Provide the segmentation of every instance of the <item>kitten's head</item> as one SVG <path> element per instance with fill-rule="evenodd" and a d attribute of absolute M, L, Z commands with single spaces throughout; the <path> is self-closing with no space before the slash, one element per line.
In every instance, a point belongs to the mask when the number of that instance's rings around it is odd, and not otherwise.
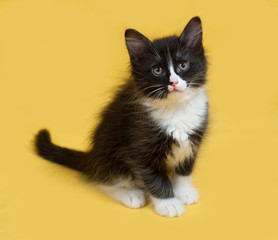
<path fill-rule="evenodd" d="M 141 93 L 142 93 L 148 98 L 157 99 L 166 98 L 175 95 L 177 96 L 186 94 L 187 90 L 201 87 L 205 84 L 206 66 L 206 60 L 202 43 L 202 32 L 201 21 L 199 17 L 194 17 L 189 22 L 179 37 L 175 36 L 172 36 L 151 41 L 139 32 L 133 29 L 126 30 L 125 35 L 126 43 L 130 58 L 133 78 Z"/>

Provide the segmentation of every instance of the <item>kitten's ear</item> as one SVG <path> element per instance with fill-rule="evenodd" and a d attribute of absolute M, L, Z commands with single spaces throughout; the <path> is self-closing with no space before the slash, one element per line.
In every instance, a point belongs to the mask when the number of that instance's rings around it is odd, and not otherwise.
<path fill-rule="evenodd" d="M 202 50 L 203 46 L 202 45 L 202 28 L 201 21 L 199 17 L 193 17 L 188 23 L 182 33 L 180 37 L 180 41 L 181 45 L 182 45 L 189 49 L 196 50 L 194 51 Z"/>
<path fill-rule="evenodd" d="M 126 44 L 131 60 L 137 60 L 146 53 L 148 52 L 152 45 L 151 41 L 143 35 L 137 31 L 133 29 L 127 29 L 125 33 L 125 36 Z"/>

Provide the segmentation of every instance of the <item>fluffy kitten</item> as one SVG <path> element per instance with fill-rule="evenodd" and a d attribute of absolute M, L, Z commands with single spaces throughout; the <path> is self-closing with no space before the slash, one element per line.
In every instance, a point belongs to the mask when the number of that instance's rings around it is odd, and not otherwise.
<path fill-rule="evenodd" d="M 155 211 L 162 216 L 173 217 L 182 215 L 184 211 L 184 204 L 192 204 L 198 201 L 198 194 L 191 182 L 191 174 L 198 150 L 207 126 L 208 116 L 208 106 L 205 88 L 206 76 L 206 60 L 202 43 L 202 33 L 201 22 L 198 17 L 194 17 L 189 22 L 180 36 L 172 36 L 151 41 L 136 30 L 129 29 L 124 33 L 131 64 L 131 76 L 116 94 L 113 100 L 102 112 L 101 120 L 92 137 L 92 148 L 87 152 L 76 151 L 58 146 L 51 142 L 50 135 L 47 130 L 41 130 L 36 136 L 35 143 L 37 154 L 53 162 L 61 164 L 84 173 L 90 181 L 94 182 L 107 194 L 130 208 L 140 208 L 146 204 L 146 197 L 149 197 L 154 206 Z"/>

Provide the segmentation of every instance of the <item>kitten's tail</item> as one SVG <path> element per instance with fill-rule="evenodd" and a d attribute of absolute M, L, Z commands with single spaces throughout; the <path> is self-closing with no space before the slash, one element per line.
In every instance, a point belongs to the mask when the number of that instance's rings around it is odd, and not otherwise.
<path fill-rule="evenodd" d="M 68 167 L 75 170 L 82 171 L 82 168 L 81 168 L 83 160 L 86 155 L 86 152 L 77 151 L 62 147 L 56 145 L 51 142 L 50 134 L 48 130 L 44 129 L 41 129 L 35 137 L 35 149 L 38 155 L 42 157 L 55 163 L 57 163 Z"/>

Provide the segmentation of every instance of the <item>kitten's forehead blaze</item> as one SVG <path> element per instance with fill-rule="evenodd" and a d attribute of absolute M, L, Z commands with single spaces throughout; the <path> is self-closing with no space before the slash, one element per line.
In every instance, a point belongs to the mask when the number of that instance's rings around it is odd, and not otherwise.
<path fill-rule="evenodd" d="M 171 65 L 173 61 L 177 56 L 180 49 L 180 45 L 178 37 L 174 36 L 166 38 L 160 39 L 158 39 L 153 41 L 153 47 L 160 57 L 160 61 L 162 61 L 168 65 L 169 66 Z"/>

